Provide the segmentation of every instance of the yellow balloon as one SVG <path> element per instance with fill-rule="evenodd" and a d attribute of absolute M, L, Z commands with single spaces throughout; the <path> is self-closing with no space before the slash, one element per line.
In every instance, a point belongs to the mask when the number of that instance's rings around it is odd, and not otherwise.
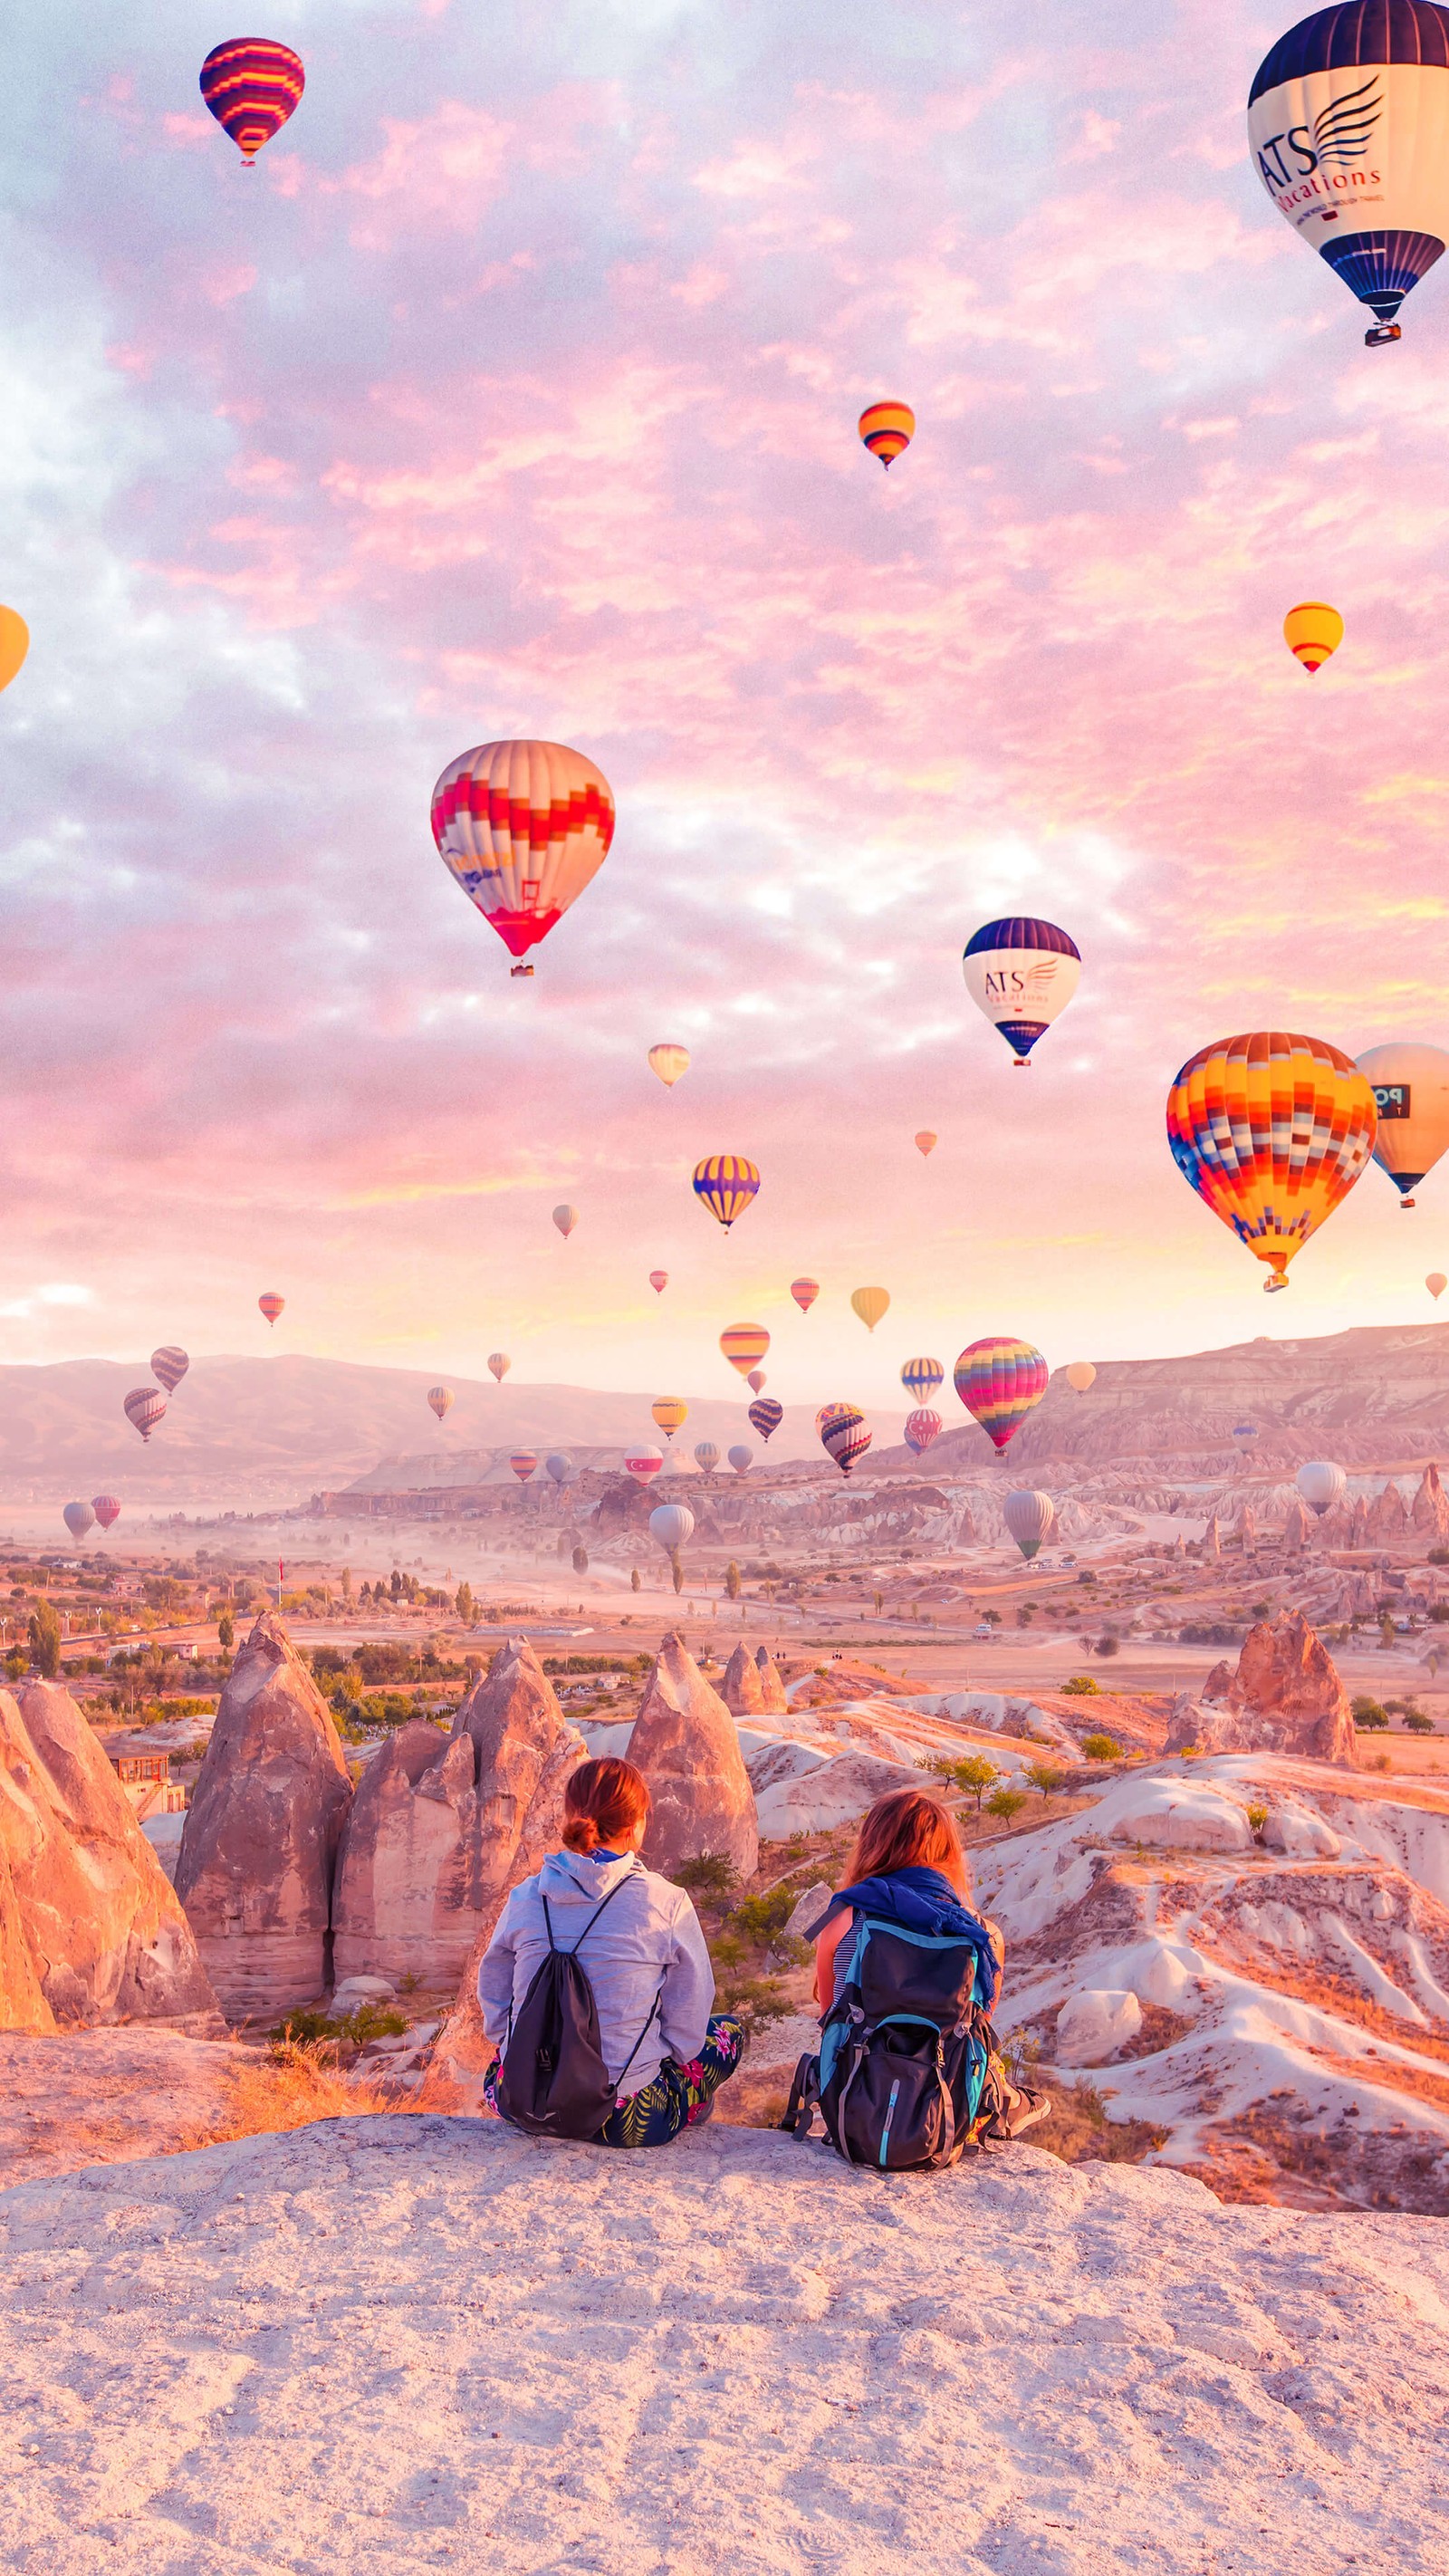
<path fill-rule="evenodd" d="M 681 1398 L 661 1398 L 653 1403 L 651 1409 L 653 1419 L 667 1440 L 671 1440 L 687 1418 L 688 1406 Z"/>
<path fill-rule="evenodd" d="M 1339 612 L 1326 602 L 1302 602 L 1290 610 L 1284 620 L 1284 635 L 1290 649 L 1306 670 L 1313 674 L 1337 648 L 1344 637 L 1344 621 Z"/>
<path fill-rule="evenodd" d="M 853 1310 L 872 1332 L 888 1310 L 891 1301 L 889 1292 L 877 1285 L 858 1289 L 852 1293 L 850 1301 Z"/>
<path fill-rule="evenodd" d="M 674 1084 L 689 1068 L 691 1059 L 688 1050 L 678 1042 L 660 1042 L 648 1050 L 648 1065 L 666 1086 L 672 1088 Z"/>
<path fill-rule="evenodd" d="M 1096 1371 L 1094 1364 L 1083 1362 L 1076 1362 L 1068 1365 L 1065 1371 L 1067 1382 L 1079 1395 L 1087 1392 L 1095 1381 Z"/>
<path fill-rule="evenodd" d="M 27 656 L 30 640 L 28 626 L 17 612 L 7 606 L 0 606 L 0 689 L 6 688 L 19 672 Z"/>

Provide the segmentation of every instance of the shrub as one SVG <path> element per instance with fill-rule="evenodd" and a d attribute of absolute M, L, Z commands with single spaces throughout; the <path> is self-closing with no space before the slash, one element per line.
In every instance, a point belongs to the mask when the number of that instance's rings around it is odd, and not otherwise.
<path fill-rule="evenodd" d="M 704 1853 L 682 1862 L 674 1871 L 674 1883 L 689 1892 L 710 1895 L 727 1893 L 737 1882 L 738 1875 L 735 1865 L 726 1853 Z"/>
<path fill-rule="evenodd" d="M 1095 1650 L 1100 1657 L 1113 1657 L 1120 1651 L 1119 1640 L 1115 1634 L 1108 1632 L 1102 1635 L 1097 1644 Z"/>
<path fill-rule="evenodd" d="M 1093 1677 L 1083 1675 L 1070 1677 L 1062 1686 L 1063 1694 L 1080 1696 L 1099 1695 L 1100 1687 Z"/>
<path fill-rule="evenodd" d="M 1023 1776 L 1040 1792 L 1044 1799 L 1062 1786 L 1063 1773 L 1043 1760 L 1028 1765 Z"/>
<path fill-rule="evenodd" d="M 1261 1840 L 1268 1816 L 1269 1811 L 1266 1804 L 1255 1801 L 1248 1804 L 1246 1811 L 1248 1822 L 1255 1838 Z"/>
<path fill-rule="evenodd" d="M 1405 1728 L 1419 1736 L 1436 1732 L 1433 1718 L 1426 1713 L 1416 1708 L 1405 1710 L 1404 1721 Z"/>
<path fill-rule="evenodd" d="M 1351 1710 L 1356 1728 L 1362 1731 L 1382 1731 L 1387 1729 L 1389 1724 L 1388 1714 L 1376 1699 L 1366 1694 L 1358 1694 L 1351 1701 Z"/>
<path fill-rule="evenodd" d="M 1114 1737 L 1104 1732 L 1092 1732 L 1082 1740 L 1082 1752 L 1091 1760 L 1105 1763 L 1124 1759 L 1124 1748 Z"/>
<path fill-rule="evenodd" d="M 1004 1786 L 994 1791 L 986 1802 L 986 1811 L 1004 1824 L 1009 1824 L 1026 1802 L 1025 1792 Z"/>
<path fill-rule="evenodd" d="M 974 1795 L 978 1814 L 981 1810 L 982 1799 L 986 1790 L 999 1776 L 997 1767 L 983 1756 L 978 1755 L 957 1759 L 946 1758 L 933 1761 L 930 1767 L 934 1775 L 963 1793 Z"/>
<path fill-rule="evenodd" d="M 778 1887 L 765 1894 L 746 1897 L 732 1911 L 729 1923 L 750 1940 L 763 1944 L 782 1932 L 797 1901 L 798 1892 L 786 1887 Z"/>

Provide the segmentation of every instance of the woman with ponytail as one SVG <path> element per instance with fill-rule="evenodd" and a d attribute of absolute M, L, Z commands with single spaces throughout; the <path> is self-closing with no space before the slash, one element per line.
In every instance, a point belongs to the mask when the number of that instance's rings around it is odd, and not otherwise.
<path fill-rule="evenodd" d="M 709 2116 L 717 2088 L 735 2071 L 743 2051 L 743 2026 L 731 2016 L 712 2017 L 714 1970 L 689 1895 L 640 1861 L 651 1805 L 644 1775 L 624 1759 L 604 1758 L 583 1761 L 566 1782 L 563 1848 L 510 1893 L 478 1972 L 478 1990 L 486 2035 L 500 2053 L 484 2082 L 485 2100 L 506 2116 L 498 2079 L 513 2022 L 551 1950 L 578 1951 L 597 2006 L 599 2047 L 616 2100 L 600 2134 L 601 2142 L 625 2148 L 663 2143 Z"/>

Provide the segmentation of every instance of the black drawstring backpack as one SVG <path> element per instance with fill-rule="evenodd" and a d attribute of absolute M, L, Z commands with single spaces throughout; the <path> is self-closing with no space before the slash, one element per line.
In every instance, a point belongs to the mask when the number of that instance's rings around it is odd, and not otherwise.
<path fill-rule="evenodd" d="M 610 2080 L 600 2046 L 597 2006 L 592 1984 L 576 1954 L 613 1898 L 628 1881 L 627 1875 L 602 1899 L 571 1950 L 563 1951 L 555 1943 L 547 1899 L 541 1898 L 550 1951 L 534 1975 L 507 2039 L 497 2091 L 498 2110 L 512 2123 L 535 2135 L 583 2140 L 598 2139 L 613 2109 L 619 2086 L 647 2036 L 662 2003 L 663 1985 L 618 2080 Z"/>

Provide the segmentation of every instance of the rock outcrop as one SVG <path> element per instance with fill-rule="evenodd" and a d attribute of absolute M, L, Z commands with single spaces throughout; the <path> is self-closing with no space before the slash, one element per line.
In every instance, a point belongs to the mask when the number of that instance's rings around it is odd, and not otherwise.
<path fill-rule="evenodd" d="M 790 1704 L 782 1679 L 767 1648 L 762 1644 L 757 1650 L 755 1659 L 760 1678 L 762 1697 L 760 1705 L 763 1712 L 769 1714 L 788 1714 Z"/>
<path fill-rule="evenodd" d="M 228 1678 L 186 1819 L 175 1886 L 228 2019 L 272 2018 L 316 1999 L 331 1981 L 331 1897 L 336 1854 L 353 1794 L 344 1754 L 332 1717 L 275 1611 L 261 1613 Z"/>
<path fill-rule="evenodd" d="M 1434 1542 L 1449 1542 L 1449 1495 L 1445 1494 L 1436 1463 L 1430 1463 L 1425 1469 L 1411 1508 L 1410 1517 L 1414 1532 L 1428 1535 Z"/>
<path fill-rule="evenodd" d="M 1370 1542 L 1400 1543 L 1409 1535 L 1410 1518 L 1397 1484 L 1390 1479 L 1369 1507 L 1367 1517 Z"/>
<path fill-rule="evenodd" d="M 1284 1546 L 1290 1549 L 1301 1549 L 1309 1545 L 1313 1536 L 1313 1524 L 1302 1501 L 1296 1497 L 1289 1507 L 1284 1530 Z"/>
<path fill-rule="evenodd" d="M 460 1708 L 448 1738 L 421 1720 L 402 1728 L 362 1775 L 339 1855 L 334 1910 L 336 1975 L 417 1975 L 426 1983 L 453 1983 L 482 1951 L 509 1888 L 534 1871 L 561 1840 L 564 1782 L 587 1748 L 566 1718 L 530 1644 L 513 1638 L 501 1647 Z"/>
<path fill-rule="evenodd" d="M 1232 1675 L 1220 1664 L 1209 1677 L 1201 1702 L 1179 1701 L 1174 1708 L 1167 1744 L 1169 1754 L 1190 1745 L 1200 1752 L 1271 1750 L 1353 1766 L 1358 1758 L 1350 1705 L 1331 1657 L 1301 1612 L 1287 1610 L 1271 1621 L 1259 1621 L 1249 1632 Z"/>
<path fill-rule="evenodd" d="M 727 1707 L 735 1717 L 747 1717 L 764 1713 L 765 1705 L 762 1677 L 757 1663 L 741 1640 L 737 1645 L 726 1666 L 720 1692 Z"/>
<path fill-rule="evenodd" d="M 630 1758 L 648 1781 L 653 1807 L 642 1855 L 647 1865 L 669 1875 L 684 1862 L 710 1853 L 727 1856 L 742 1879 L 753 1875 L 758 1860 L 758 1833 L 754 1795 L 745 1769 L 735 1724 L 725 1703 L 704 1679 L 676 1632 L 664 1637 L 631 1736 Z"/>
<path fill-rule="evenodd" d="M 216 2002 L 189 1926 L 98 1740 L 69 1692 L 62 1685 L 36 1681 L 17 1697 L 0 1691 L 0 2027 L 37 2030 L 127 2020 L 167 2022 L 202 2032 L 220 2027 Z"/>

